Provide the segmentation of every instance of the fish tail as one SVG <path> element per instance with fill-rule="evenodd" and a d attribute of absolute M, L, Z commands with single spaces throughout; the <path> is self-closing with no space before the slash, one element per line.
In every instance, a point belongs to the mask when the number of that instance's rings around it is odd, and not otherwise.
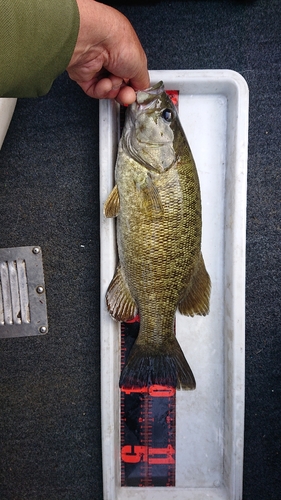
<path fill-rule="evenodd" d="M 159 385 L 172 387 L 180 389 L 190 390 L 195 389 L 196 385 L 195 379 L 191 369 L 176 338 L 174 336 L 168 346 L 164 346 L 150 349 L 148 345 L 139 345 L 135 343 L 131 350 L 128 360 L 121 373 L 119 384 L 121 388 L 125 388 L 130 389 L 134 388 L 149 387 L 152 385 Z"/>

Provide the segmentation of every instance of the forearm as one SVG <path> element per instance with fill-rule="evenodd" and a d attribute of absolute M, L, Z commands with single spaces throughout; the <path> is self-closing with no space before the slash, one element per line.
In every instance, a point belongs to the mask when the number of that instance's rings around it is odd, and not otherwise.
<path fill-rule="evenodd" d="M 77 82 L 88 95 L 95 98 L 114 98 L 123 104 L 131 104 L 135 99 L 135 90 L 143 89 L 149 86 L 146 55 L 136 34 L 128 19 L 115 9 L 94 0 L 0 0 L 0 97 L 34 97 L 48 93 L 54 79 L 66 69 L 70 77 Z"/>
<path fill-rule="evenodd" d="M 79 31 L 79 13 L 75 0 L 0 0 L 0 96 L 17 97 L 36 97 L 48 92 L 54 79 L 65 70 L 72 56 Z"/>

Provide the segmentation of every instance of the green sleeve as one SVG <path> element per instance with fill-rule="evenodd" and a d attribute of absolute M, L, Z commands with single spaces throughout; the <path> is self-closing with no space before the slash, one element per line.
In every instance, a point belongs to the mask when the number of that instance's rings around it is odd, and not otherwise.
<path fill-rule="evenodd" d="M 55 78 L 65 70 L 72 56 L 79 30 L 79 13 L 76 0 L 0 0 L 0 97 L 35 97 L 46 94 L 49 90 Z"/>

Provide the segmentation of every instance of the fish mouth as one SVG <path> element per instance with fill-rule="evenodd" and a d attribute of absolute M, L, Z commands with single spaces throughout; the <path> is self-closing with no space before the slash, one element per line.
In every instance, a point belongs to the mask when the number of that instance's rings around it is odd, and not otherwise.
<path fill-rule="evenodd" d="M 152 148 L 152 149 L 155 148 L 155 149 L 168 144 L 172 144 L 174 142 L 171 140 L 165 140 L 157 142 L 154 142 L 146 141 L 138 139 L 138 141 L 140 144 L 144 144 Z"/>
<path fill-rule="evenodd" d="M 142 110 L 143 109 L 148 106 L 154 101 L 156 97 L 162 94 L 165 90 L 164 86 L 163 81 L 161 81 L 149 88 L 141 91 L 137 91 L 136 96 L 136 102 L 139 106 Z"/>

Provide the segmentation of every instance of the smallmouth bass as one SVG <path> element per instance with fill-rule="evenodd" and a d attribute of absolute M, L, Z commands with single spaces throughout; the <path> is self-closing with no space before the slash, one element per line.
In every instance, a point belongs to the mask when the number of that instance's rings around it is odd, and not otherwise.
<path fill-rule="evenodd" d="M 165 91 L 163 81 L 144 91 L 138 91 L 136 102 L 127 108 L 125 123 L 119 144 L 115 172 L 116 183 L 105 204 L 104 211 L 106 217 L 117 217 L 117 241 L 119 262 L 106 294 L 108 311 L 115 320 L 125 322 L 140 314 L 140 331 L 120 376 L 120 387 L 128 388 L 150 386 L 154 384 L 194 390 L 196 383 L 190 367 L 174 334 L 174 321 L 177 307 L 182 314 L 191 316 L 208 314 L 211 283 L 206 269 L 201 251 L 201 202 L 199 181 L 193 157 L 175 107 Z"/>

